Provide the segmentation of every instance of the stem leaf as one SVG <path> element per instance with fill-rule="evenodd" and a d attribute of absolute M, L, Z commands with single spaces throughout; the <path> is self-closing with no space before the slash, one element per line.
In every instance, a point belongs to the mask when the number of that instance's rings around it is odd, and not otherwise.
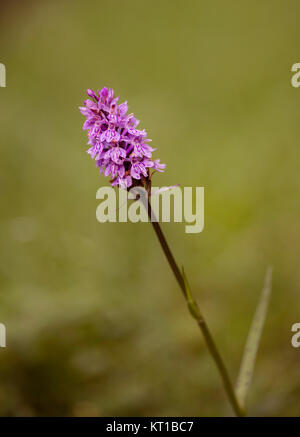
<path fill-rule="evenodd" d="M 202 317 L 198 306 L 192 295 L 190 287 L 183 267 L 182 268 L 182 276 L 184 281 L 185 291 L 185 297 L 188 307 L 189 310 L 191 314 L 197 321 L 201 321 Z"/>

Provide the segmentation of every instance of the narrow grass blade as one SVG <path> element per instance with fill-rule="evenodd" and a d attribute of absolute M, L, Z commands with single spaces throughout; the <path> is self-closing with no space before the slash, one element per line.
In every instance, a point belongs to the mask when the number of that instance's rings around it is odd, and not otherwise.
<path fill-rule="evenodd" d="M 238 379 L 236 387 L 236 395 L 240 405 L 244 408 L 248 391 L 251 383 L 254 370 L 257 352 L 267 313 L 270 299 L 272 282 L 272 268 L 270 267 L 266 271 L 265 281 L 253 319 L 248 336 L 242 360 Z"/>

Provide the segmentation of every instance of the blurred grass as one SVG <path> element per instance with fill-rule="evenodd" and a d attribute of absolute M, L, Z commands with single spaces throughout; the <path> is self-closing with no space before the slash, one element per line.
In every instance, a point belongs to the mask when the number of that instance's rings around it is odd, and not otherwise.
<path fill-rule="evenodd" d="M 158 147 L 156 154 L 168 167 L 165 173 L 156 177 L 155 185 L 205 186 L 205 230 L 200 235 L 184 234 L 184 225 L 168 224 L 163 227 L 180 264 L 184 264 L 193 290 L 233 376 L 237 376 L 240 359 L 267 264 L 274 265 L 273 297 L 260 349 L 249 401 L 251 414 L 280 416 L 299 415 L 300 386 L 297 366 L 299 352 L 290 346 L 290 326 L 300 318 L 299 279 L 298 269 L 300 236 L 299 213 L 299 107 L 300 91 L 290 86 L 291 65 L 299 60 L 297 15 L 300 11 L 298 1 L 205 1 L 143 3 L 133 0 L 110 3 L 99 1 L 77 2 L 47 1 L 2 4 L 0 23 L 0 59 L 7 67 L 7 88 L 0 88 L 1 166 L 2 205 L 1 209 L 0 320 L 7 328 L 7 348 L 0 350 L 0 415 L 214 415 L 230 413 L 216 370 L 193 323 L 149 224 L 98 224 L 95 218 L 96 190 L 106 182 L 86 154 L 86 133 L 81 131 L 82 117 L 77 108 L 84 98 L 84 89 L 111 86 L 129 105 Z"/>

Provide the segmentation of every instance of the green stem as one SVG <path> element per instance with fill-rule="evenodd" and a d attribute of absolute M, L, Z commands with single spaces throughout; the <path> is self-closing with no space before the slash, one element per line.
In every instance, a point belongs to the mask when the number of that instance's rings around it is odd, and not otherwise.
<path fill-rule="evenodd" d="M 192 298 L 190 292 L 187 288 L 188 287 L 185 278 L 179 269 L 160 226 L 158 222 L 150 219 L 154 217 L 150 202 L 148 202 L 148 214 L 153 227 L 170 266 L 181 289 L 192 315 L 196 320 L 199 327 L 203 335 L 211 355 L 215 362 L 221 376 L 228 399 L 236 415 L 242 417 L 246 415 L 246 413 L 239 404 L 231 381 L 227 369 L 219 352 L 205 320 L 200 312 L 196 302 Z"/>

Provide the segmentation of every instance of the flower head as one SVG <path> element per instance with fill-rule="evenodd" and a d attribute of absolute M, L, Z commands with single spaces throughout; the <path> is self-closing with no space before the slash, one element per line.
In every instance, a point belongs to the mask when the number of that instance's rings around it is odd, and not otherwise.
<path fill-rule="evenodd" d="M 114 91 L 105 87 L 96 93 L 88 88 L 87 93 L 91 99 L 85 100 L 84 106 L 79 108 L 81 112 L 86 118 L 83 127 L 84 130 L 88 130 L 88 143 L 91 147 L 87 151 L 96 162 L 96 165 L 105 176 L 110 176 L 111 185 L 126 189 L 132 186 L 144 186 L 151 177 L 150 170 L 159 171 L 163 171 L 166 164 L 161 164 L 159 159 L 152 161 L 152 153 L 155 149 L 148 144 L 151 140 L 147 138 L 147 131 L 137 129 L 139 122 L 134 116 L 134 114 L 127 114 L 128 108 L 127 102 L 118 105 L 118 97 L 114 97 Z"/>

